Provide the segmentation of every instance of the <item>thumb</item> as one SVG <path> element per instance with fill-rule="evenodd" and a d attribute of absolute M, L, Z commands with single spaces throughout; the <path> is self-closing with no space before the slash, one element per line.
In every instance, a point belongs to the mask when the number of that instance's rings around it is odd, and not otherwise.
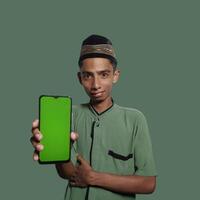
<path fill-rule="evenodd" d="M 75 132 L 71 132 L 71 137 L 70 135 L 72 142 L 73 140 L 73 142 L 77 140 L 79 136 L 79 134 Z"/>
<path fill-rule="evenodd" d="M 80 154 L 78 155 L 77 156 L 77 161 L 81 164 L 89 164 Z"/>

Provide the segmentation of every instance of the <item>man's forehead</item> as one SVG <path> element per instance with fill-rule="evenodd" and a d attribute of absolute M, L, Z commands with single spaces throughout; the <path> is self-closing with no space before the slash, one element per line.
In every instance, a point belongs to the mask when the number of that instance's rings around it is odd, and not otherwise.
<path fill-rule="evenodd" d="M 81 71 L 82 74 L 96 74 L 109 73 L 109 74 L 112 73 L 110 70 L 104 70 L 100 71 Z"/>
<path fill-rule="evenodd" d="M 92 68 L 86 67 L 88 68 L 81 68 L 81 70 L 79 71 L 84 72 L 93 73 L 108 72 L 112 72 L 112 68 L 108 67 L 110 68 L 102 68 L 104 67 L 100 68 L 96 68 L 98 69 L 91 67 Z"/>
<path fill-rule="evenodd" d="M 112 72 L 113 68 L 113 67 L 108 65 L 104 65 L 96 66 L 88 65 L 86 66 L 82 66 L 80 70 L 82 72 L 99 73 L 102 72 Z"/>

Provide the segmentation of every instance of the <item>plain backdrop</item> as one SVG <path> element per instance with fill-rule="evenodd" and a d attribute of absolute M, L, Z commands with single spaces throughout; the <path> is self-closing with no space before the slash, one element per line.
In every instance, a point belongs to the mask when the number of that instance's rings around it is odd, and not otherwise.
<path fill-rule="evenodd" d="M 67 182 L 57 176 L 54 165 L 42 166 L 32 160 L 33 149 L 29 141 L 31 134 L 31 126 L 33 119 L 38 118 L 38 98 L 41 94 L 68 95 L 73 98 L 73 104 L 85 103 L 89 100 L 78 81 L 76 74 L 78 70 L 78 59 L 82 40 L 92 34 L 104 35 L 112 40 L 118 58 L 121 75 L 119 82 L 114 86 L 113 97 L 116 103 L 123 106 L 137 108 L 144 113 L 148 121 L 158 173 L 156 193 L 149 195 L 138 195 L 139 200 L 197 199 L 199 195 L 199 173 L 200 165 L 198 153 L 200 136 L 199 131 L 199 107 L 200 97 L 199 93 L 200 55 L 199 1 L 174 0 L 170 1 L 155 0 L 139 1 L 129 0 L 125 1 L 105 0 L 66 1 L 40 0 L 0 0 L 0 129 L 1 133 L 0 146 L 0 199 L 59 200 L 63 199 Z"/>

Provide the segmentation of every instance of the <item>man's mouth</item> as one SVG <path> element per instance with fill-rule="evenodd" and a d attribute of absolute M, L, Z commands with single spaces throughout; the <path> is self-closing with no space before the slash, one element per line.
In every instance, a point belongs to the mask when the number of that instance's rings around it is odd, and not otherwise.
<path fill-rule="evenodd" d="M 103 92 L 103 91 L 99 92 L 91 92 L 90 94 L 94 97 L 98 97 L 102 96 Z"/>

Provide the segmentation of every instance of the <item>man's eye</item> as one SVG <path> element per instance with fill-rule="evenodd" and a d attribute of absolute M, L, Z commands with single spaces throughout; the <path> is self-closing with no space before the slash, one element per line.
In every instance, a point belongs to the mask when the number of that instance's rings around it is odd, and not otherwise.
<path fill-rule="evenodd" d="M 91 75 L 90 74 L 84 74 L 81 76 L 85 79 L 87 79 L 91 78 Z"/>
<path fill-rule="evenodd" d="M 103 73 L 101 74 L 102 78 L 106 78 L 110 75 L 107 73 Z"/>

